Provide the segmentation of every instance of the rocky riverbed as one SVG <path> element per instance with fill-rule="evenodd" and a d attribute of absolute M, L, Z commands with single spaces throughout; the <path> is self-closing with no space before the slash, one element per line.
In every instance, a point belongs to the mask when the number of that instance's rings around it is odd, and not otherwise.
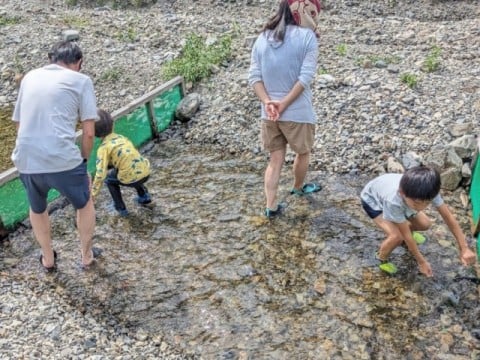
<path fill-rule="evenodd" d="M 319 120 L 311 168 L 322 172 L 372 175 L 386 170 L 388 158 L 402 159 L 409 151 L 421 157 L 428 157 L 436 145 L 444 145 L 466 134 L 476 134 L 480 115 L 480 6 L 477 1 L 390 0 L 372 1 L 341 0 L 326 2 L 321 24 L 319 71 L 313 86 L 314 102 Z M 51 44 L 60 39 L 64 30 L 79 30 L 80 44 L 85 54 L 84 71 L 94 80 L 99 106 L 111 111 L 120 108 L 163 82 L 160 69 L 165 62 L 179 54 L 187 36 L 193 32 L 213 41 L 227 32 L 233 37 L 233 59 L 215 69 L 212 77 L 196 85 L 187 84 L 187 92 L 198 92 L 202 99 L 200 110 L 188 124 L 177 123 L 163 135 L 198 144 L 207 144 L 227 153 L 257 155 L 261 150 L 258 139 L 259 104 L 247 83 L 247 76 L 251 44 L 266 19 L 276 7 L 276 2 L 263 0 L 239 1 L 161 1 L 149 8 L 120 10 L 105 6 L 93 8 L 71 7 L 58 0 L 22 2 L 7 0 L 0 2 L 0 108 L 9 109 L 17 98 L 17 76 L 46 63 L 46 54 Z M 15 282 L 2 272 L 2 325 L 14 314 L 18 319 L 28 318 L 31 308 L 51 306 L 52 296 L 23 282 Z M 103 329 L 109 323 L 98 324 L 65 309 L 64 316 L 72 319 L 72 336 L 81 328 L 97 329 L 101 339 L 116 339 L 119 348 L 139 349 L 147 346 L 140 334 L 138 338 L 124 336 L 120 324 L 115 334 L 105 333 Z M 11 333 L 1 326 L 2 344 L 9 343 L 14 349 L 8 357 L 31 356 L 30 352 L 24 353 L 21 337 L 33 342 L 37 326 L 33 323 L 17 332 L 17 339 L 11 339 Z M 167 355 L 169 346 L 160 339 L 150 344 L 152 355 L 161 347 Z M 46 323 L 47 333 L 55 335 L 55 328 Z M 12 294 L 17 294 L 14 305 L 9 305 Z M 433 60 L 438 67 L 430 72 Z M 34 294 L 41 301 L 31 301 Z"/>

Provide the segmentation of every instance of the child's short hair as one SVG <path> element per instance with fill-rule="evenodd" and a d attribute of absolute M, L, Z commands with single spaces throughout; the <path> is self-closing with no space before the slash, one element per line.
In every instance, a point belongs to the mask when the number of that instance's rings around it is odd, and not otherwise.
<path fill-rule="evenodd" d="M 95 136 L 102 138 L 106 136 L 111 133 L 112 133 L 113 129 L 113 119 L 111 115 L 106 111 L 102 109 L 98 109 L 97 111 L 99 118 L 95 123 Z"/>
<path fill-rule="evenodd" d="M 416 166 L 405 171 L 400 182 L 400 189 L 406 197 L 417 200 L 431 200 L 440 193 L 441 181 L 438 171 L 433 168 L 422 166 Z"/>

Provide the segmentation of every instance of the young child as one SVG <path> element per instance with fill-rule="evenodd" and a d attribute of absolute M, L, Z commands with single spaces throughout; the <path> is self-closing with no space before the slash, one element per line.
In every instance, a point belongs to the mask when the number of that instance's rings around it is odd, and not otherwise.
<path fill-rule="evenodd" d="M 128 138 L 113 132 L 113 119 L 109 113 L 101 109 L 98 109 L 99 120 L 95 122 L 95 136 L 101 138 L 102 142 L 97 151 L 96 172 L 92 188 L 92 193 L 95 198 L 98 194 L 104 180 L 113 199 L 115 209 L 120 216 L 127 216 L 128 212 L 121 195 L 120 185 L 136 188 L 138 195 L 135 201 L 143 206 L 152 202 L 151 197 L 144 183 L 148 180 L 150 172 L 150 164 L 148 160 L 141 155 Z"/>
<path fill-rule="evenodd" d="M 414 232 L 430 229 L 431 221 L 423 211 L 430 203 L 436 208 L 455 238 L 459 249 L 461 262 L 465 265 L 473 264 L 476 260 L 475 255 L 468 246 L 464 235 L 457 221 L 444 202 L 439 193 L 441 184 L 439 172 L 423 165 L 406 170 L 403 174 L 384 174 L 372 180 L 365 186 L 360 195 L 363 208 L 376 225 L 385 232 L 386 238 L 382 243 L 376 256 L 380 263 L 380 269 L 390 274 L 394 274 L 397 270 L 394 264 L 388 262 L 388 258 L 392 251 L 404 242 L 411 253 L 416 259 L 420 272 L 429 277 L 433 275 L 431 267 L 427 260 L 421 254 L 417 246 L 425 241 L 424 235 Z"/>

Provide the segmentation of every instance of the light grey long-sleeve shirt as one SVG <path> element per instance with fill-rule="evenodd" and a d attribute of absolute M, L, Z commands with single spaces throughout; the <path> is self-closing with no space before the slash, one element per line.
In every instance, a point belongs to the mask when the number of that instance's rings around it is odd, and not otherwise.
<path fill-rule="evenodd" d="M 318 53 L 318 42 L 314 33 L 311 29 L 290 25 L 286 29 L 285 39 L 282 43 L 274 41 L 270 30 L 268 30 L 259 35 L 252 49 L 251 62 L 249 73 L 249 83 L 252 87 L 256 82 L 262 81 L 271 100 L 280 100 L 288 94 L 298 80 L 303 85 L 304 91 L 280 116 L 280 121 L 290 121 L 306 123 L 316 123 L 316 116 L 313 109 L 310 85 L 316 73 Z M 263 103 L 260 116 L 265 119 L 266 115 Z"/>

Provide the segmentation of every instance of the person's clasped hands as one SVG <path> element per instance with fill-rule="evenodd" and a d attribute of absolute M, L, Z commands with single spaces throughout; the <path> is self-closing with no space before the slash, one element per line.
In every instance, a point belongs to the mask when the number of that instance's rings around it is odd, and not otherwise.
<path fill-rule="evenodd" d="M 285 110 L 285 108 L 281 101 L 275 100 L 270 100 L 266 102 L 265 103 L 265 110 L 267 115 L 267 119 L 272 121 L 276 121 L 280 118 L 280 114 Z"/>

